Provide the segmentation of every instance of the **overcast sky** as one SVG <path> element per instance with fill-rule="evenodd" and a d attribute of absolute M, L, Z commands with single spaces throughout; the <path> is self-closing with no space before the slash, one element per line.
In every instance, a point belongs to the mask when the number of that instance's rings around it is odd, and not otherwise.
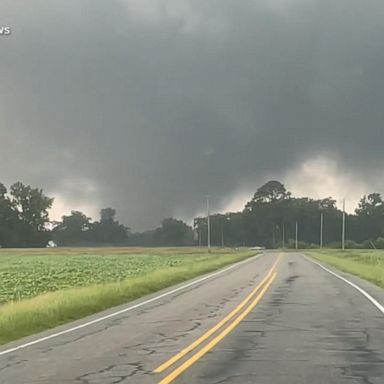
<path fill-rule="evenodd" d="M 138 230 L 156 227 L 162 218 L 174 215 L 188 220 L 204 210 L 205 195 L 210 194 L 214 210 L 240 209 L 258 187 L 271 178 L 282 180 L 295 195 L 347 197 L 350 210 L 363 192 L 384 191 L 384 2 L 380 0 L 85 0 L 2 0 L 0 4 L 0 26 L 11 26 L 13 35 L 0 38 L 0 180 L 6 184 L 19 180 L 41 187 L 56 198 L 52 216 L 56 218 L 72 209 L 79 209 L 94 217 L 102 206 L 115 206 L 122 222 Z"/>

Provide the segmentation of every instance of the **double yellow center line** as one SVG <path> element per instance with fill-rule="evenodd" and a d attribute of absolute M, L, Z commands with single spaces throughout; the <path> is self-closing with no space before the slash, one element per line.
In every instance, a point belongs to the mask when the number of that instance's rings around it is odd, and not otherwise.
<path fill-rule="evenodd" d="M 202 357 L 221 341 L 226 336 L 252 311 L 262 298 L 272 283 L 276 276 L 276 269 L 281 257 L 279 256 L 263 279 L 241 303 L 218 323 L 196 340 L 171 358 L 162 364 L 154 370 L 155 373 L 159 373 L 163 372 L 174 364 L 205 341 L 217 331 L 225 325 L 227 326 L 216 336 L 203 347 L 177 368 L 162 380 L 158 384 L 168 384 L 175 380 L 179 376 L 192 365 Z M 248 303 L 247 308 L 229 324 L 226 324 L 239 313 Z"/>

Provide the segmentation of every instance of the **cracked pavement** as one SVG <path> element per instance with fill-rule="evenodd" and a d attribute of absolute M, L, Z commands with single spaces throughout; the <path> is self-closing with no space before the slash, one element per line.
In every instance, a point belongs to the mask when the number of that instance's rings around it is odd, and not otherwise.
<path fill-rule="evenodd" d="M 277 277 L 263 299 L 241 324 L 211 351 L 178 378 L 175 383 L 205 383 L 310 384 L 382 384 L 384 380 L 384 318 L 374 306 L 355 290 L 297 254 L 287 252 L 279 265 Z M 191 287 L 134 310 L 75 331 L 0 357 L 0 384 L 7 384 L 69 384 L 158 383 L 172 368 L 163 374 L 154 374 L 153 369 L 188 345 L 217 323 L 241 301 L 261 280 L 276 259 L 276 253 L 267 253 L 259 258 Z M 147 297 L 137 301 L 2 347 L 2 350 L 66 329 L 145 300 Z M 365 281 L 343 274 L 366 290 L 380 302 L 384 303 L 384 291 Z"/>

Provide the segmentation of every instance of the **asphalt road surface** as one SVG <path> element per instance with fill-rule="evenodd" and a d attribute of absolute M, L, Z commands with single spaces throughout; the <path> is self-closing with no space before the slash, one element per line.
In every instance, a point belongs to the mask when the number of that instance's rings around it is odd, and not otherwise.
<path fill-rule="evenodd" d="M 267 253 L 220 274 L 142 305 L 148 298 L 116 308 L 69 325 L 4 346 L 0 350 L 0 384 L 41 383 L 109 384 L 116 383 L 177 383 L 216 384 L 223 383 L 244 384 L 248 383 L 265 384 L 384 384 L 384 317 L 382 312 L 357 290 L 299 254 L 291 253 L 282 254 Z M 337 272 L 365 290 L 380 303 L 384 303 L 384 290 L 357 278 Z M 139 304 L 136 308 L 55 337 L 40 341 L 44 337 L 63 331 L 134 305 Z M 12 350 L 37 339 L 37 343 L 21 349 Z"/>

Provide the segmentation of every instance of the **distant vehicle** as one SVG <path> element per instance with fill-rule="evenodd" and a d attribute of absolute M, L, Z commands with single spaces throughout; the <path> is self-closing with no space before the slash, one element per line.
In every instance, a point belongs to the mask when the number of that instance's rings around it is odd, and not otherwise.
<path fill-rule="evenodd" d="M 265 250 L 266 248 L 262 246 L 255 246 L 250 248 L 252 250 Z"/>

